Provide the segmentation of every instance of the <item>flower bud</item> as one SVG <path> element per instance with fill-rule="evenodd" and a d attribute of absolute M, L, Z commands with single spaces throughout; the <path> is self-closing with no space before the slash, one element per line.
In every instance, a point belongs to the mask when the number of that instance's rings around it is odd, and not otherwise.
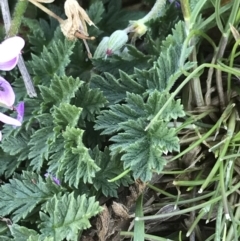
<path fill-rule="evenodd" d="M 114 32 L 113 32 L 110 37 L 108 41 L 107 46 L 106 55 L 108 56 L 120 49 L 125 45 L 128 40 L 128 36 L 126 32 L 127 31 L 122 30 L 118 30 Z"/>
<path fill-rule="evenodd" d="M 106 56 L 107 46 L 109 39 L 109 37 L 104 37 L 100 43 L 99 44 L 96 50 L 95 51 L 93 58 L 101 58 Z"/>

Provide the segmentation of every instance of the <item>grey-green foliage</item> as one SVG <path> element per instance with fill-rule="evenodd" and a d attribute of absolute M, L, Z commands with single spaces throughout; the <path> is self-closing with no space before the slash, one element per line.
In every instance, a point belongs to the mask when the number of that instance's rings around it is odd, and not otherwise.
<path fill-rule="evenodd" d="M 49 200 L 40 215 L 42 223 L 40 225 L 40 230 L 43 234 L 43 236 L 48 236 L 53 237 L 53 241 L 57 241 L 66 239 L 70 241 L 77 241 L 79 231 L 91 227 L 89 219 L 99 213 L 102 209 L 96 201 L 94 197 L 87 198 L 86 195 L 79 196 L 75 196 L 73 192 L 70 194 L 66 194 L 61 197 L 54 196 L 51 200 Z"/>
<path fill-rule="evenodd" d="M 21 176 L 11 179 L 10 183 L 2 185 L 0 188 L 1 189 L 0 206 L 0 212 L 2 216 L 11 214 L 12 220 L 16 222 L 17 221 L 28 216 L 30 212 L 32 212 L 36 207 L 50 198 L 55 194 L 60 193 L 61 189 L 49 179 L 45 182 L 42 177 L 34 173 L 30 172 L 24 172 Z"/>
<path fill-rule="evenodd" d="M 118 154 L 122 154 L 121 158 L 124 162 L 124 167 L 132 170 L 135 178 L 139 178 L 145 181 L 150 180 L 152 175 L 152 171 L 160 172 L 163 168 L 166 162 L 162 155 L 168 153 L 168 152 L 179 151 L 179 142 L 174 128 L 168 126 L 169 121 L 184 116 L 183 108 L 179 101 L 172 101 L 166 110 L 165 109 L 160 119 L 149 129 L 145 131 L 149 119 L 156 115 L 157 111 L 165 104 L 167 98 L 169 98 L 169 94 L 155 90 L 150 95 L 147 102 L 145 103 L 141 95 L 127 93 L 126 102 L 125 104 L 118 104 L 111 106 L 109 110 L 105 110 L 98 118 L 95 128 L 98 130 L 103 130 L 102 134 L 113 136 L 109 139 L 115 143 L 110 145 L 111 155 L 114 156 Z"/>
<path fill-rule="evenodd" d="M 163 43 L 161 52 L 158 59 L 149 70 L 143 70 L 135 69 L 134 74 L 129 75 L 120 71 L 120 78 L 118 79 L 106 73 L 104 78 L 101 76 L 93 76 L 92 85 L 101 89 L 111 104 L 108 110 L 103 110 L 96 121 L 95 130 L 101 130 L 103 135 L 110 135 L 110 140 L 114 142 L 110 146 L 111 155 L 114 156 L 121 154 L 121 160 L 124 161 L 124 167 L 132 170 L 134 178 L 139 178 L 145 181 L 151 180 L 153 170 L 159 174 L 166 163 L 163 155 L 169 152 L 179 151 L 179 141 L 175 129 L 168 126 L 169 122 L 185 115 L 183 108 L 179 100 L 172 100 L 169 104 L 163 111 L 160 118 L 147 130 L 145 129 L 149 122 L 158 112 L 166 102 L 170 96 L 169 92 L 182 73 L 182 69 L 187 70 L 193 67 L 194 63 L 188 62 L 181 66 L 180 59 L 181 55 L 184 63 L 192 49 L 188 47 L 182 55 L 183 44 L 186 36 L 183 23 L 179 22 L 175 27 L 172 35 L 169 35 Z M 131 89 L 131 94 L 127 91 Z M 118 104 L 120 101 L 125 103 Z"/>
<path fill-rule="evenodd" d="M 127 168 L 131 169 L 134 178 L 140 178 L 144 181 L 150 180 L 153 172 L 160 172 L 166 163 L 164 156 L 167 152 L 179 152 L 179 142 L 176 130 L 167 124 L 185 115 L 180 100 L 172 100 L 157 121 L 147 131 L 145 128 L 166 102 L 176 81 L 182 74 L 182 70 L 189 70 L 194 64 L 186 61 L 191 49 L 187 48 L 182 54 L 185 35 L 183 22 L 179 22 L 171 34 L 162 42 L 154 39 L 154 51 L 148 52 L 150 43 L 140 40 L 140 46 L 126 45 L 126 49 L 118 55 L 113 55 L 106 59 L 88 60 L 82 42 L 67 41 L 54 21 L 25 20 L 29 30 L 28 34 L 32 52 L 28 56 L 28 68 L 33 78 L 38 94 L 36 99 L 24 98 L 26 113 L 23 124 L 20 128 L 14 129 L 10 126 L 4 126 L 1 147 L 0 173 L 6 178 L 6 183 L 1 185 L 0 216 L 8 215 L 15 222 L 12 226 L 0 230 L 0 239 L 7 240 L 49 241 L 76 240 L 79 233 L 90 226 L 90 219 L 101 211 L 99 205 L 91 195 L 117 197 L 119 186 L 128 186 L 132 181 L 130 174 L 113 184 L 107 181 L 122 173 Z M 130 20 L 141 18 L 143 13 L 131 12 L 121 9 L 121 1 L 107 0 L 98 0 L 89 6 L 88 12 L 99 28 L 90 27 L 89 33 L 97 37 L 108 36 L 116 30 L 125 28 Z M 16 80 L 15 92 L 18 100 L 24 97 L 22 85 Z M 88 43 L 92 52 L 96 49 L 98 40 Z M 61 186 L 56 185 L 52 179 L 53 176 L 59 178 Z M 49 172 L 49 178 L 44 178 L 45 172 Z M 178 62 L 181 56 L 182 63 Z"/>

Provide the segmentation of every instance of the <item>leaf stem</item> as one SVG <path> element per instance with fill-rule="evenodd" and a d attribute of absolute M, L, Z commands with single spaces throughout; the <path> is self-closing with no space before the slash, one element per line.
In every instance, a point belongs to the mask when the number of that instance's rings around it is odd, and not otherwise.
<path fill-rule="evenodd" d="M 110 182 L 114 182 L 120 179 L 126 175 L 132 170 L 130 169 L 126 169 L 126 170 L 114 178 L 107 181 Z"/>

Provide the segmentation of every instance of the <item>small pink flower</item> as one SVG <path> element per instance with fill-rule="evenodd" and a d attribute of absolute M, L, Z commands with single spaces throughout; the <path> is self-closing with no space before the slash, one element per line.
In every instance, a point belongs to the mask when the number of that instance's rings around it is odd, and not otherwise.
<path fill-rule="evenodd" d="M 13 69 L 17 64 L 21 51 L 25 44 L 25 42 L 21 37 L 15 36 L 16 37 L 12 37 L 5 40 L 0 44 L 0 70 L 8 71 Z"/>

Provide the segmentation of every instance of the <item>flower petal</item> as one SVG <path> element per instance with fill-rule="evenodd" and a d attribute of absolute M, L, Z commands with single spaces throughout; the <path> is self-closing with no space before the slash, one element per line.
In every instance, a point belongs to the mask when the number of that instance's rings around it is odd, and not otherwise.
<path fill-rule="evenodd" d="M 24 116 L 24 108 L 25 110 L 24 106 L 25 108 L 23 100 L 21 103 L 20 101 L 16 107 L 17 115 L 17 120 L 18 120 L 22 123 Z"/>
<path fill-rule="evenodd" d="M 15 36 L 16 37 L 12 37 L 5 40 L 0 44 L 0 62 L 5 62 L 10 60 L 14 58 L 20 54 L 25 44 L 25 42 L 21 37 Z"/>
<path fill-rule="evenodd" d="M 10 107 L 14 104 L 15 100 L 15 94 L 11 86 L 8 81 L 3 78 L 0 75 L 0 104 L 2 104 L 8 107 Z"/>
<path fill-rule="evenodd" d="M 6 62 L 0 62 L 0 70 L 7 71 L 9 71 L 13 69 L 17 65 L 19 57 L 19 54 L 18 56 Z"/>
<path fill-rule="evenodd" d="M 53 176 L 52 179 L 56 185 L 61 185 L 60 181 L 57 177 Z"/>
<path fill-rule="evenodd" d="M 21 122 L 16 119 L 13 118 L 6 115 L 2 113 L 0 113 L 0 121 L 6 124 L 12 125 L 15 126 L 21 126 Z"/>
<path fill-rule="evenodd" d="M 20 37 L 16 36 L 7 39 L 0 44 L 0 69 L 3 70 L 9 70 L 13 69 L 16 65 L 18 60 L 19 54 L 21 54 L 21 51 L 25 44 L 25 41 Z"/>

